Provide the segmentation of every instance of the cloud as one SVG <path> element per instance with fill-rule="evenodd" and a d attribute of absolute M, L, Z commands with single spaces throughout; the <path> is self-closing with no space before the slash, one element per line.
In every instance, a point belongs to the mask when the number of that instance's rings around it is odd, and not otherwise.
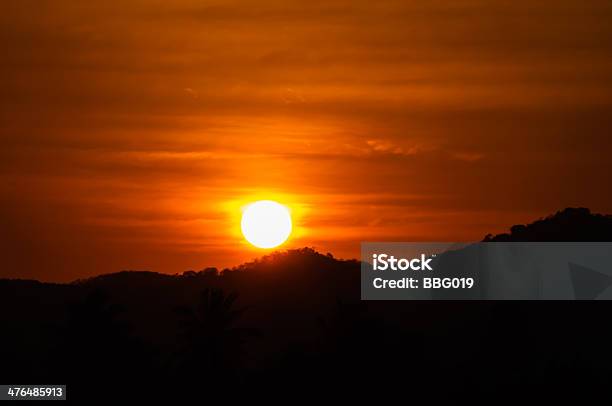
<path fill-rule="evenodd" d="M 407 147 L 401 146 L 389 140 L 379 139 L 371 139 L 366 141 L 367 147 L 368 145 L 370 151 L 376 153 L 382 153 L 395 155 L 410 156 L 416 154 L 423 149 L 419 145 L 414 145 Z"/>
<path fill-rule="evenodd" d="M 466 162 L 476 162 L 481 160 L 484 158 L 484 154 L 476 152 L 467 152 L 463 151 L 465 152 L 453 152 L 451 155 L 454 159 Z"/>
<path fill-rule="evenodd" d="M 191 88 L 188 87 L 183 89 L 185 93 L 187 93 L 190 97 L 198 99 L 200 96 L 199 92 Z"/>

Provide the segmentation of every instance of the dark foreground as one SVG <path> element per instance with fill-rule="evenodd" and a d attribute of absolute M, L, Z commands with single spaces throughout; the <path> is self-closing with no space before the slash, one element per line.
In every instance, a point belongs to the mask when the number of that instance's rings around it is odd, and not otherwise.
<path fill-rule="evenodd" d="M 69 400 L 112 399 L 122 396 L 137 399 L 189 399 L 203 402 L 219 395 L 228 400 L 260 395 L 275 396 L 288 391 L 295 397 L 335 393 L 350 397 L 372 394 L 413 401 L 423 396 L 433 400 L 464 400 L 503 403 L 532 400 L 533 395 L 543 400 L 557 399 L 583 401 L 608 391 L 612 377 L 612 304 L 606 302 L 360 302 L 358 261 L 342 261 L 306 248 L 272 255 L 231 270 L 208 269 L 174 276 L 145 272 L 122 272 L 68 284 L 47 284 L 34 281 L 0 280 L 0 382 L 8 384 L 67 384 Z M 511 234 L 487 239 L 524 240 L 611 241 L 610 217 L 593 216 L 587 211 L 565 211 L 537 224 L 513 227 Z"/>

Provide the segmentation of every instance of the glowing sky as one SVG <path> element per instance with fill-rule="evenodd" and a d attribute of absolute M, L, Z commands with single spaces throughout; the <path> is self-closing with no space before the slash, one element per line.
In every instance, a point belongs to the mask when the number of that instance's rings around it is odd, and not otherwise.
<path fill-rule="evenodd" d="M 5 4 L 0 19 L 0 42 L 2 46 L 0 109 L 0 204 L 2 276 L 65 280 L 124 269 L 146 269 L 172 273 L 209 266 L 232 266 L 261 254 L 242 241 L 237 225 L 240 206 L 252 200 L 272 198 L 290 205 L 296 217 L 295 233 L 285 247 L 311 246 L 341 257 L 358 257 L 360 241 L 476 240 L 516 223 L 526 222 L 568 206 L 587 206 L 598 212 L 612 212 L 612 193 L 609 187 L 612 117 L 612 4 L 608 1 L 303 1 L 120 1 L 21 0 Z"/>

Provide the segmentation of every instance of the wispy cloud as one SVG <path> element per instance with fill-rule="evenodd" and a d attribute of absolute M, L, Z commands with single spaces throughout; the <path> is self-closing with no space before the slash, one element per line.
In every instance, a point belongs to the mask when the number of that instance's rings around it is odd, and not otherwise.
<path fill-rule="evenodd" d="M 473 152 L 469 152 L 461 151 L 463 152 L 456 151 L 458 152 L 453 152 L 451 155 L 454 159 L 466 162 L 476 162 L 481 160 L 485 157 L 483 153 Z"/>
<path fill-rule="evenodd" d="M 390 140 L 380 139 L 371 139 L 366 141 L 367 147 L 368 145 L 370 151 L 376 153 L 383 153 L 387 154 L 409 156 L 414 155 L 423 150 L 423 147 L 419 145 L 402 146 Z"/>

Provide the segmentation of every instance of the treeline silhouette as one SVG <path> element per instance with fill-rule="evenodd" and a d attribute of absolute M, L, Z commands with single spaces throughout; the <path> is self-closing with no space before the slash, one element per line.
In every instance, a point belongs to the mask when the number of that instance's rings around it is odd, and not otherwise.
<path fill-rule="evenodd" d="M 185 398 L 206 400 L 220 395 L 227 401 L 244 397 L 290 391 L 295 396 L 334 392 L 353 397 L 360 394 L 394 395 L 409 401 L 424 396 L 433 401 L 455 402 L 459 399 L 510 403 L 532 397 L 583 401 L 607 389 L 610 379 L 612 333 L 609 302 L 360 302 L 359 261 L 339 259 L 307 248 L 278 252 L 232 269 L 219 270 L 212 268 L 175 275 L 128 271 L 62 284 L 17 280 L 0 280 L 0 380 L 8 384 L 68 384 L 69 399 L 113 399 L 120 397 L 151 400 Z M 568 209 L 528 225 L 512 227 L 511 234 L 485 237 L 485 241 L 558 241 L 562 235 L 566 240 L 612 241 L 611 217 L 591 214 L 587 209 Z"/>

